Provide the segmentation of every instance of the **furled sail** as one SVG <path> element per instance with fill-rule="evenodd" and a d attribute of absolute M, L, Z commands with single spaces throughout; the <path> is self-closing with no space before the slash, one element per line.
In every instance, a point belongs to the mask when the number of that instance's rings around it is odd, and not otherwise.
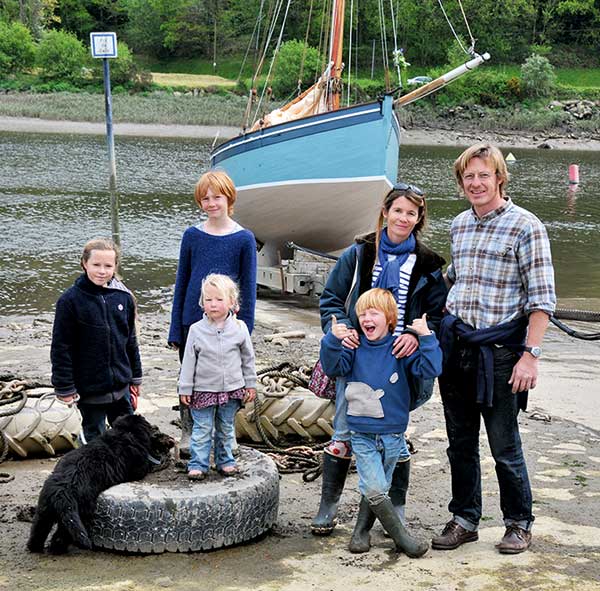
<path fill-rule="evenodd" d="M 272 111 L 264 116 L 255 123 L 250 130 L 251 132 L 277 124 L 279 124 L 328 111 L 328 107 L 326 99 L 327 93 L 327 87 L 330 75 L 331 65 L 329 65 L 317 82 L 292 101 L 283 106 Z"/>

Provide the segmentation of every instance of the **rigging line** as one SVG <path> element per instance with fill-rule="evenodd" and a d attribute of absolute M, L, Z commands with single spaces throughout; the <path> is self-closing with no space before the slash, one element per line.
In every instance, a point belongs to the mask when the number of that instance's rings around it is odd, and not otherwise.
<path fill-rule="evenodd" d="M 325 40 L 329 38 L 332 25 L 333 6 L 332 2 L 335 0 L 326 0 L 325 4 L 323 8 L 321 26 L 319 50 L 322 60 L 320 71 L 315 71 L 315 79 L 318 80 L 323 72 L 329 67 L 329 55 L 326 48 L 324 50 Z M 328 104 L 329 100 L 329 85 L 326 80 L 325 83 L 323 97 L 324 104 Z M 326 14 L 330 17 L 326 21 Z"/>
<path fill-rule="evenodd" d="M 470 39 L 471 45 L 468 51 L 470 55 L 475 56 L 475 47 L 476 41 L 471 31 L 461 0 L 458 0 L 458 4 L 462 13 L 466 28 L 468 32 Z"/>
<path fill-rule="evenodd" d="M 349 67 L 348 68 L 347 95 L 347 106 L 350 106 L 350 98 L 351 88 L 350 84 L 351 82 L 352 60 L 352 30 L 353 26 L 354 6 L 354 0 L 351 0 L 350 7 L 349 39 L 348 62 Z"/>
<path fill-rule="evenodd" d="M 465 48 L 460 38 L 456 32 L 447 14 L 443 4 L 442 0 L 438 0 L 438 3 L 447 22 L 459 46 L 466 55 L 471 55 L 469 51 Z"/>
<path fill-rule="evenodd" d="M 305 61 L 308 48 L 308 41 L 310 30 L 311 22 L 314 0 L 311 0 L 309 10 L 308 20 L 305 37 L 303 52 L 300 66 L 300 70 L 298 78 L 298 96 L 301 92 L 301 83 L 303 76 Z"/>
<path fill-rule="evenodd" d="M 394 54 L 396 58 L 395 62 L 399 84 L 402 89 L 402 82 L 401 77 L 400 64 L 398 60 L 397 30 L 396 26 L 396 22 L 394 13 L 393 0 L 390 0 L 391 19 L 392 23 L 394 42 Z"/>
<path fill-rule="evenodd" d="M 270 2 L 269 7 L 269 15 L 270 23 L 266 35 L 262 53 L 259 57 L 259 61 L 255 69 L 251 82 L 248 102 L 244 118 L 244 131 L 248 126 L 252 109 L 252 104 L 256 82 L 260 75 L 271 39 L 283 0 L 275 0 L 275 4 Z"/>
<path fill-rule="evenodd" d="M 251 86 L 254 87 L 262 69 L 275 27 L 283 1 L 284 0 L 276 0 L 275 7 L 271 15 L 271 20 L 264 44 L 262 52 L 260 56 L 258 64 L 253 77 Z"/>
<path fill-rule="evenodd" d="M 379 21 L 380 27 L 380 31 L 382 46 L 382 59 L 383 63 L 385 80 L 386 84 L 386 91 L 388 91 L 390 86 L 389 77 L 389 64 L 387 52 L 387 43 L 385 27 L 384 14 L 383 0 L 378 0 Z"/>
<path fill-rule="evenodd" d="M 260 75 L 267 53 L 276 24 L 279 17 L 279 13 L 282 5 L 283 5 L 283 0 L 275 0 L 275 4 L 271 5 L 272 9 L 270 17 L 270 21 L 259 62 L 254 75 L 252 86 L 254 86 L 256 81 Z"/>
<path fill-rule="evenodd" d="M 265 0 L 261 0 L 261 6 L 251 37 L 243 59 L 238 76 L 236 80 L 236 85 L 241 79 L 242 75 L 249 52 L 256 37 L 257 41 L 259 37 L 260 22 L 262 19 L 262 7 Z"/>
<path fill-rule="evenodd" d="M 256 111 L 253 123 L 254 123 L 259 112 L 260 107 L 265 94 L 274 64 L 276 60 L 277 54 L 280 48 L 283 36 L 285 25 L 289 11 L 289 8 L 292 0 L 287 0 L 286 10 L 282 22 L 280 32 L 273 54 L 268 72 L 265 81 L 259 102 Z"/>

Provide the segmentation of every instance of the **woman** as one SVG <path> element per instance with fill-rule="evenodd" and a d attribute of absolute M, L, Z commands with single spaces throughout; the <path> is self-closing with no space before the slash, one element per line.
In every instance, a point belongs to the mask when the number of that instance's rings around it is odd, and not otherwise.
<path fill-rule="evenodd" d="M 329 332 L 332 316 L 353 329 L 351 335 L 343 340 L 343 346 L 357 348 L 359 324 L 354 309 L 358 296 L 373 287 L 381 287 L 392 291 L 398 306 L 398 323 L 394 332 L 395 340 L 392 352 L 398 358 L 409 356 L 418 348 L 418 339 L 412 330 L 406 327 L 426 313 L 429 327 L 437 334 L 447 293 L 442 273 L 444 259 L 424 245 L 419 239 L 427 218 L 425 194 L 417 187 L 399 182 L 384 198 L 375 232 L 360 237 L 343 253 L 330 275 L 320 301 L 321 325 L 325 333 Z M 336 389 L 336 413 L 334 419 L 334 436 L 323 457 L 323 478 L 320 508 L 310 527 L 314 535 L 329 535 L 334 529 L 337 509 L 351 460 L 350 435 L 346 420 L 345 381 L 338 378 Z M 410 468 L 410 459 L 396 466 L 389 495 L 403 523 Z M 414 379 L 411 384 L 411 410 L 421 405 L 431 396 L 434 381 Z M 359 515 L 356 528 L 368 531 L 372 525 L 371 515 Z"/>

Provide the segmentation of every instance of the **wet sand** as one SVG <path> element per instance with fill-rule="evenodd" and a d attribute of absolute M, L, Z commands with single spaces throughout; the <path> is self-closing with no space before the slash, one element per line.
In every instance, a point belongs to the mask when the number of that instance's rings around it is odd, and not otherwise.
<path fill-rule="evenodd" d="M 65 556 L 29 555 L 24 547 L 30 524 L 17 520 L 17 510 L 34 504 L 43 480 L 53 467 L 55 459 L 13 460 L 1 464 L 0 470 L 16 475 L 14 482 L 0 485 L 0 591 L 55 591 L 67 589 L 93 591 L 156 591 L 160 589 L 232 591 L 252 590 L 267 591 L 418 589 L 441 591 L 491 591 L 528 588 L 538 591 L 597 591 L 600 578 L 600 528 L 596 519 L 600 508 L 600 376 L 597 360 L 598 343 L 576 341 L 550 328 L 540 363 L 542 379 L 530 398 L 530 407 L 520 420 L 534 496 L 535 527 L 533 549 L 515 557 L 498 554 L 493 547 L 503 533 L 494 465 L 482 432 L 482 468 L 484 511 L 479 541 L 450 552 L 431 551 L 422 559 L 412 560 L 392 552 L 390 540 L 383 537 L 377 524 L 373 531 L 373 548 L 367 555 L 352 555 L 346 550 L 359 500 L 356 475 L 351 473 L 343 496 L 337 529 L 330 538 L 314 538 L 309 532 L 309 524 L 317 506 L 321 481 L 304 484 L 300 474 L 283 474 L 278 524 L 271 533 L 255 542 L 205 553 L 132 556 L 75 550 Z M 411 416 L 410 435 L 415 444 L 407 513 L 411 532 L 426 539 L 436 534 L 447 519 L 450 480 L 442 406 L 436 394 L 431 401 Z M 321 334 L 315 306 L 300 298 L 273 296 L 259 299 L 256 330 L 253 335 L 259 368 L 284 360 L 307 362 L 316 359 Z M 142 358 L 145 374 L 140 411 L 175 437 L 172 406 L 177 400 L 175 389 L 178 366 L 177 355 L 165 347 L 169 312 L 165 310 L 140 316 Z M 52 318 L 51 314 L 34 317 L 0 317 L 0 371 L 48 382 L 50 369 L 48 357 Z M 307 337 L 278 345 L 265 341 L 265 334 L 302 329 Z"/>
<path fill-rule="evenodd" d="M 534 149 L 543 144 L 547 144 L 551 149 L 570 150 L 600 151 L 600 138 L 580 138 L 562 137 L 540 133 L 527 135 L 507 132 L 473 132 L 448 129 L 420 128 L 402 129 L 402 145 L 467 146 L 479 141 L 489 141 L 503 148 L 529 148 Z M 169 137 L 217 139 L 221 141 L 239 136 L 240 128 L 229 126 L 203 126 L 114 123 L 114 132 L 117 136 Z M 27 133 L 56 133 L 104 135 L 107 131 L 104 123 L 98 123 L 48 120 L 33 118 L 0 117 L 0 131 Z"/>

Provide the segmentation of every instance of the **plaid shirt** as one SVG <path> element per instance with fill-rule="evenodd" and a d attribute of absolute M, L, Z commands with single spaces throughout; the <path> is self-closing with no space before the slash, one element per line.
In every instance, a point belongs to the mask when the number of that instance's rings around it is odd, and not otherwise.
<path fill-rule="evenodd" d="M 472 208 L 460 214 L 454 219 L 451 229 L 451 256 L 452 262 L 447 271 L 449 279 L 453 284 L 448 295 L 446 306 L 449 312 L 475 328 L 480 329 L 504 323 L 537 310 L 552 314 L 556 305 L 553 268 L 549 241 L 544 225 L 536 216 L 507 199 L 506 204 L 478 219 Z"/>

